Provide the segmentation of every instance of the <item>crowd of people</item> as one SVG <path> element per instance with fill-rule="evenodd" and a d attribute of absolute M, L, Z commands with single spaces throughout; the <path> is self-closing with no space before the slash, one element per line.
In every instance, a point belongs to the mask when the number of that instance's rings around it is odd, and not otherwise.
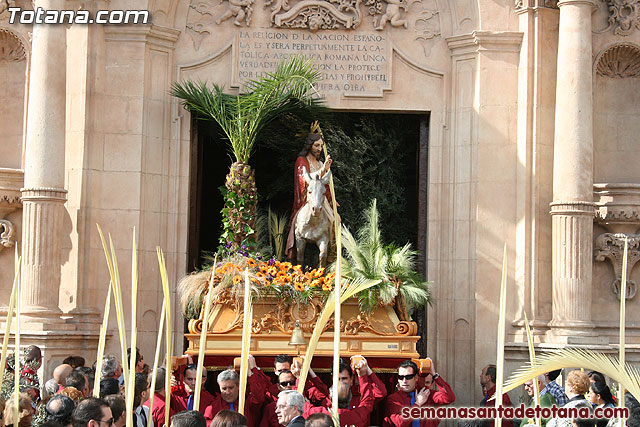
<path fill-rule="evenodd" d="M 140 352 L 136 351 L 134 392 L 132 417 L 127 417 L 122 363 L 113 355 L 104 356 L 99 374 L 80 357 L 69 357 L 54 369 L 52 378 L 45 381 L 41 389 L 37 373 L 42 357 L 39 347 L 31 346 L 23 352 L 20 365 L 19 426 L 64 427 L 100 427 L 104 424 L 122 427 L 131 419 L 135 427 L 215 427 L 238 426 L 261 427 L 298 426 L 333 426 L 332 418 L 333 392 L 312 369 L 309 370 L 303 394 L 297 392 L 302 363 L 286 355 L 275 356 L 273 377 L 257 366 L 255 358 L 250 355 L 248 359 L 248 385 L 244 403 L 244 415 L 239 413 L 239 374 L 232 367 L 217 373 L 215 393 L 207 391 L 208 372 L 204 367 L 198 407 L 194 401 L 197 378 L 197 365 L 190 363 L 183 368 L 168 373 L 166 367 L 157 368 L 153 402 L 149 402 L 152 375 Z M 431 362 L 429 371 L 421 376 L 415 363 L 409 360 L 402 362 L 398 368 L 397 391 L 387 396 L 387 387 L 375 374 L 364 357 L 359 356 L 350 363 L 342 363 L 339 368 L 337 393 L 338 411 L 341 425 L 358 427 L 371 426 L 373 406 L 383 408 L 384 424 L 390 426 L 413 426 L 412 422 L 407 423 L 400 413 L 404 406 L 440 405 L 454 403 L 455 396 L 449 384 L 436 373 Z M 8 400 L 0 403 L 0 409 L 4 408 L 3 420 L 5 426 L 13 425 L 14 406 L 12 388 L 15 365 L 11 360 L 7 365 L 2 395 Z M 165 394 L 165 380 L 168 374 L 172 385 L 170 395 Z M 438 420 L 422 420 L 419 425 L 436 427 Z M 92 395 L 97 380 L 99 396 Z M 168 405 L 169 422 L 165 424 L 165 412 Z"/>
<path fill-rule="evenodd" d="M 535 406 L 535 386 L 537 382 L 539 406 L 543 408 L 586 408 L 593 417 L 585 418 L 556 417 L 552 418 L 540 418 L 541 427 L 618 427 L 619 419 L 615 417 L 607 418 L 601 416 L 597 419 L 596 408 L 613 408 L 618 406 L 603 374 L 596 371 L 586 372 L 582 370 L 573 370 L 568 373 L 564 387 L 558 383 L 557 378 L 561 375 L 561 370 L 556 370 L 544 374 L 525 382 L 524 387 L 530 398 L 529 407 Z M 487 365 L 480 373 L 480 382 L 484 395 L 481 405 L 488 406 L 488 401 L 495 393 L 496 365 Z M 629 410 L 626 422 L 626 427 L 640 427 L 640 406 L 634 396 L 626 391 L 625 396 L 625 406 Z M 503 419 L 502 425 L 506 427 L 521 427 L 537 422 L 533 419 Z M 504 393 L 502 401 L 502 406 L 512 406 L 508 395 Z M 476 424 L 490 424 L 487 420 Z M 489 403 L 492 407 L 496 403 Z"/>
<path fill-rule="evenodd" d="M 213 394 L 208 391 L 207 382 L 210 373 L 203 369 L 201 391 L 198 406 L 195 401 L 197 379 L 197 365 L 190 363 L 183 368 L 167 372 L 166 367 L 157 368 L 153 402 L 149 400 L 152 377 L 141 353 L 136 350 L 134 391 L 131 417 L 127 415 L 122 364 L 114 355 L 104 355 L 99 375 L 80 357 L 69 357 L 54 369 L 52 378 L 45 381 L 41 388 L 37 372 L 42 360 L 40 348 L 31 345 L 22 352 L 20 365 L 19 419 L 15 420 L 13 387 L 15 364 L 12 357 L 8 360 L 0 400 L 0 426 L 77 427 L 121 427 L 127 425 L 134 427 L 266 427 L 295 426 L 328 427 L 334 425 L 331 417 L 334 391 L 310 368 L 302 394 L 297 391 L 302 364 L 286 354 L 274 357 L 273 376 L 260 369 L 251 355 L 248 360 L 248 386 L 244 401 L 244 416 L 239 411 L 240 399 L 239 374 L 231 367 L 214 375 L 217 385 Z M 402 361 L 397 368 L 395 392 L 388 394 L 388 387 L 372 370 L 364 357 L 358 356 L 339 366 L 337 394 L 338 410 L 341 426 L 363 427 L 380 424 L 391 427 L 436 427 L 441 420 L 433 418 L 408 419 L 405 408 L 451 405 L 456 401 L 452 387 L 435 371 L 434 363 L 430 360 L 425 371 L 411 360 Z M 551 372 L 525 383 L 525 389 L 530 396 L 534 395 L 534 380 L 538 383 L 540 406 L 545 407 L 602 408 L 615 406 L 616 402 L 602 374 L 575 370 L 568 373 L 565 389 L 556 380 L 561 371 Z M 542 420 L 543 427 L 612 427 L 617 420 L 552 418 Z M 485 396 L 479 406 L 493 406 L 492 397 L 495 393 L 496 366 L 487 364 L 481 372 L 479 381 Z M 640 406 L 629 394 L 626 401 L 631 410 L 627 427 L 639 427 Z M 503 419 L 504 427 L 523 427 L 534 420 Z M 172 387 L 168 397 L 165 393 L 165 380 L 169 374 Z M 512 406 L 508 394 L 503 394 L 502 406 Z M 475 425 L 490 425 L 493 420 L 478 420 Z M 99 396 L 92 395 L 97 380 Z M 459 425 L 470 425 L 468 420 L 460 420 Z M 169 421 L 165 424 L 165 413 L 168 409 Z M 376 418 L 372 418 L 374 407 Z"/>

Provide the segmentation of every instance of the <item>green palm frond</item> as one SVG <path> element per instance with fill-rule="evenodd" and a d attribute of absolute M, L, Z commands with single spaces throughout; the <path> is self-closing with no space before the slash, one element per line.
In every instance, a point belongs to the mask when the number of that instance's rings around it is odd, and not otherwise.
<path fill-rule="evenodd" d="M 415 259 L 418 253 L 412 250 L 409 242 L 401 248 L 394 244 L 384 245 L 382 241 L 376 200 L 374 199 L 364 214 L 362 225 L 356 234 L 357 239 L 344 225 L 342 231 L 342 241 L 345 254 L 342 263 L 343 277 L 351 279 L 359 278 L 375 280 L 380 280 L 379 284 L 366 290 L 359 295 L 361 311 L 371 311 L 378 305 L 390 304 L 397 295 L 398 289 L 402 292 L 408 310 L 425 305 L 431 301 L 431 296 L 429 290 L 429 282 L 424 281 L 415 270 Z M 400 283 L 399 288 L 395 283 Z"/>
<path fill-rule="evenodd" d="M 188 81 L 172 84 L 172 95 L 183 100 L 182 104 L 189 110 L 197 113 L 202 118 L 216 121 L 224 131 L 230 143 L 232 152 L 238 162 L 247 163 L 253 150 L 256 138 L 261 129 L 280 114 L 308 109 L 318 109 L 322 103 L 314 87 L 320 78 L 320 74 L 313 66 L 313 62 L 301 56 L 293 56 L 279 64 L 276 70 L 246 84 L 244 93 L 236 96 L 223 93 L 223 88 L 215 84 L 210 89 L 205 83 Z"/>
<path fill-rule="evenodd" d="M 621 384 L 636 398 L 640 398 L 640 372 L 634 367 L 628 364 L 621 366 L 617 357 L 613 357 L 586 349 L 566 348 L 557 352 L 544 354 L 536 357 L 535 363 L 530 363 L 519 369 L 505 382 L 503 393 L 509 392 L 534 377 L 557 369 L 570 368 L 583 368 L 598 371 L 611 378 Z"/>
<path fill-rule="evenodd" d="M 409 312 L 418 307 L 423 307 L 431 303 L 431 295 L 429 287 L 431 283 L 420 280 L 415 281 L 405 281 L 402 286 L 399 287 L 399 291 L 405 299 L 405 303 Z"/>

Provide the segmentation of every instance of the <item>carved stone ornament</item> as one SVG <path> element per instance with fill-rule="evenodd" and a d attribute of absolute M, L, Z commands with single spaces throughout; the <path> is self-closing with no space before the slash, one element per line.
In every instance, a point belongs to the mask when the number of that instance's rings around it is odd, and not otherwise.
<path fill-rule="evenodd" d="M 596 261 L 601 261 L 609 260 L 614 268 L 615 279 L 611 284 L 612 290 L 618 299 L 620 299 L 620 289 L 622 273 L 623 256 L 624 248 L 624 240 L 626 236 L 628 240 L 627 264 L 626 299 L 630 300 L 635 296 L 637 289 L 636 283 L 629 278 L 629 274 L 632 270 L 634 266 L 640 258 L 640 235 L 628 235 L 621 233 L 603 233 L 596 238 L 594 246 L 594 255 Z"/>
<path fill-rule="evenodd" d="M 18 37 L 8 30 L 0 29 L 0 61 L 20 62 L 26 59 L 26 53 L 25 48 Z"/>
<path fill-rule="evenodd" d="M 214 21 L 213 7 L 209 2 L 203 1 L 192 1 L 189 8 L 188 17 L 186 27 L 186 33 L 192 38 L 195 51 L 199 50 L 201 43 L 211 33 L 208 29 L 210 24 Z"/>
<path fill-rule="evenodd" d="M 640 48 L 634 45 L 626 44 L 617 44 L 609 48 L 602 53 L 597 62 L 596 71 L 600 76 L 615 78 L 627 78 L 640 77 Z"/>
<path fill-rule="evenodd" d="M 558 9 L 558 0 L 515 0 L 515 6 L 516 10 L 518 10 L 530 7 L 534 8 L 535 7 L 540 7 Z"/>
<path fill-rule="evenodd" d="M 276 4 L 267 3 L 271 5 L 272 15 L 272 25 L 279 28 L 307 28 L 313 32 L 321 29 L 325 30 L 336 29 L 354 29 L 360 24 L 361 18 L 359 7 L 361 0 L 332 0 L 328 1 L 320 0 L 304 0 L 299 2 L 293 6 L 289 6 L 288 2 L 280 0 L 276 0 Z M 284 9 L 285 5 L 288 9 Z"/>
<path fill-rule="evenodd" d="M 608 19 L 609 26 L 604 31 L 612 29 L 615 35 L 628 36 L 636 29 L 640 29 L 640 0 L 606 0 L 610 16 Z"/>
<path fill-rule="evenodd" d="M 244 21 L 244 25 L 249 26 L 251 22 L 252 10 L 253 12 L 252 5 L 254 0 L 228 0 L 228 8 L 221 16 L 216 19 L 216 24 L 219 24 L 226 20 L 233 18 L 233 23 L 237 26 L 242 26 Z"/>
<path fill-rule="evenodd" d="M 4 219 L 0 219 L 0 251 L 5 247 L 9 248 L 14 246 L 15 242 L 14 235 L 14 228 L 13 224 L 9 221 Z"/>

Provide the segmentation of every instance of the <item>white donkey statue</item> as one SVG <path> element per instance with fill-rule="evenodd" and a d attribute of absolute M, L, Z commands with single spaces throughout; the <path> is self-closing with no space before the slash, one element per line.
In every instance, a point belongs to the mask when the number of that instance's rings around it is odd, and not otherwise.
<path fill-rule="evenodd" d="M 305 167 L 303 170 L 303 177 L 307 185 L 306 203 L 299 211 L 296 216 L 295 225 L 295 238 L 298 264 L 302 265 L 304 261 L 304 254 L 306 243 L 309 242 L 315 243 L 319 249 L 319 265 L 324 268 L 327 259 L 332 221 L 325 195 L 326 190 L 325 186 L 329 181 L 331 172 L 330 171 L 321 178 L 320 175 L 322 168 L 316 172 L 309 174 Z"/>

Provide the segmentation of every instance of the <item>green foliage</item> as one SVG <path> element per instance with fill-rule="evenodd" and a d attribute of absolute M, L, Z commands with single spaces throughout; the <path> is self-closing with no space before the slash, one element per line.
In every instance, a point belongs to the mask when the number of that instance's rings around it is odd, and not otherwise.
<path fill-rule="evenodd" d="M 269 206 L 268 213 L 268 222 L 269 240 L 275 255 L 275 259 L 279 260 L 283 260 L 286 237 L 285 231 L 288 220 L 287 215 L 278 215 L 270 210 L 272 209 Z"/>
<path fill-rule="evenodd" d="M 322 114 L 319 118 L 329 153 L 333 159 L 332 169 L 342 223 L 353 229 L 359 226 L 362 213 L 367 209 L 372 198 L 377 199 L 381 215 L 381 233 L 385 241 L 402 244 L 415 241 L 417 231 L 416 178 L 415 170 L 419 131 L 419 124 L 416 116 L 393 114 L 335 113 Z M 270 205 L 277 213 L 283 213 L 290 208 L 293 197 L 293 170 L 296 158 L 303 146 L 309 130 L 310 117 L 306 120 L 290 115 L 286 115 L 269 125 L 258 139 L 256 146 L 257 154 L 251 161 L 256 170 L 256 181 L 260 183 L 260 205 Z"/>
<path fill-rule="evenodd" d="M 225 94 L 222 87 L 216 84 L 209 88 L 206 83 L 189 81 L 172 84 L 172 95 L 183 100 L 183 105 L 189 110 L 198 114 L 200 118 L 217 121 L 227 137 L 237 162 L 247 163 L 252 153 L 256 138 L 261 129 L 279 115 L 301 109 L 319 107 L 320 103 L 313 86 L 319 79 L 319 72 L 313 68 L 313 62 L 301 56 L 293 56 L 279 64 L 274 72 L 248 82 L 243 89 L 243 93 L 237 96 Z"/>
<path fill-rule="evenodd" d="M 385 245 L 382 240 L 379 224 L 379 216 L 377 206 L 377 201 L 373 199 L 370 206 L 363 215 L 362 226 L 358 229 L 356 238 L 345 225 L 342 230 L 342 238 L 345 255 L 342 276 L 350 280 L 358 279 L 381 280 L 379 284 L 359 293 L 360 310 L 371 312 L 377 306 L 390 304 L 397 295 L 398 291 L 402 293 L 408 312 L 414 308 L 423 306 L 430 302 L 429 283 L 423 280 L 415 270 L 415 259 L 418 253 L 411 249 L 409 242 L 401 247 L 394 244 Z"/>
<path fill-rule="evenodd" d="M 229 243 L 233 242 L 233 249 L 236 250 L 240 248 L 244 250 L 255 251 L 257 247 L 257 241 L 255 237 L 256 230 L 250 224 L 252 215 L 252 211 L 255 211 L 256 203 L 255 198 L 251 197 L 251 194 L 228 191 L 225 186 L 218 187 L 223 194 L 224 202 L 224 206 L 222 210 L 222 226 L 223 230 L 219 240 L 219 245 L 218 249 L 221 253 Z M 239 221 L 231 221 L 232 217 L 242 219 Z M 241 236 L 240 240 L 235 236 Z M 231 248 L 228 245 L 226 249 Z"/>

